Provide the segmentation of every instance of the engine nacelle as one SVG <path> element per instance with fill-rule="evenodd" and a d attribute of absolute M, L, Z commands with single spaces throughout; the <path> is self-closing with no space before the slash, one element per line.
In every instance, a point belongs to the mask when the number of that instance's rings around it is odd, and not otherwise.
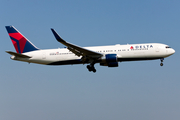
<path fill-rule="evenodd" d="M 118 67 L 118 63 L 117 54 L 106 54 L 105 56 L 101 58 L 102 61 L 100 63 L 101 66 L 116 67 Z"/>

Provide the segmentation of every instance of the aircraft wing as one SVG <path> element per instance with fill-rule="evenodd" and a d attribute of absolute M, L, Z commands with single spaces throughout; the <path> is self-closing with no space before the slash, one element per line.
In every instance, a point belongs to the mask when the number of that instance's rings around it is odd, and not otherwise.
<path fill-rule="evenodd" d="M 24 58 L 32 58 L 30 56 L 24 55 L 22 54 L 9 51 L 5 51 L 8 53 L 14 56 Z"/>
<path fill-rule="evenodd" d="M 68 49 L 72 52 L 78 56 L 81 56 L 86 58 L 87 57 L 91 59 L 97 59 L 103 56 L 103 54 L 93 51 L 86 49 L 70 43 L 65 41 L 65 40 L 62 39 L 54 29 L 51 29 L 54 35 L 58 42 L 59 42 L 66 46 L 67 48 Z"/>

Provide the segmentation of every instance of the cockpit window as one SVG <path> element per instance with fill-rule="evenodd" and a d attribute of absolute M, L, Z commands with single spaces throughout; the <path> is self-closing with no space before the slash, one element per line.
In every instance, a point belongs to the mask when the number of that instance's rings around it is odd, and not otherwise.
<path fill-rule="evenodd" d="M 172 47 L 166 46 L 166 48 L 170 48 Z"/>

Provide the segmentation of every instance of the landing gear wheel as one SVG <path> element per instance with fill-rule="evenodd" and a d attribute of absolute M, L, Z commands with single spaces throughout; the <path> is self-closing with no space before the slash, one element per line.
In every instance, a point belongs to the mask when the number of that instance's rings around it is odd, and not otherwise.
<path fill-rule="evenodd" d="M 159 59 L 161 60 L 160 66 L 164 66 L 163 65 L 164 58 Z"/>
<path fill-rule="evenodd" d="M 160 66 L 163 66 L 163 63 L 160 63 Z"/>
<path fill-rule="evenodd" d="M 95 67 L 92 71 L 95 73 L 96 71 Z"/>
<path fill-rule="evenodd" d="M 87 69 L 91 72 L 92 70 L 95 74 L 96 70 L 94 67 L 95 66 L 87 65 Z"/>
<path fill-rule="evenodd" d="M 92 69 L 91 71 L 91 66 L 89 65 L 87 65 L 87 68 L 91 73 Z"/>

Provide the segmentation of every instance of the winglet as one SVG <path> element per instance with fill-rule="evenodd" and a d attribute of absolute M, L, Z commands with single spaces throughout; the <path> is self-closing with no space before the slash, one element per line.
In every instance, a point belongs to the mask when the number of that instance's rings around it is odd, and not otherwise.
<path fill-rule="evenodd" d="M 55 30 L 51 28 L 52 31 L 54 35 L 57 40 L 57 41 L 62 42 L 67 42 L 61 38 Z"/>

